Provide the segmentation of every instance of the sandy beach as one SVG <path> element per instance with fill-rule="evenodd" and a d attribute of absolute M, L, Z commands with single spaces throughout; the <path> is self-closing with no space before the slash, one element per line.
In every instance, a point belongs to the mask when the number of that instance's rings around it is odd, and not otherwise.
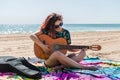
<path fill-rule="evenodd" d="M 120 31 L 103 31 L 99 32 L 71 32 L 71 34 L 72 44 L 77 45 L 89 45 L 98 44 L 102 46 L 102 49 L 99 51 L 95 51 L 89 50 L 87 51 L 87 55 L 90 57 L 96 57 L 96 56 L 100 58 L 101 59 L 106 59 L 111 60 L 120 61 L 120 35 Z M 8 56 L 23 57 L 27 58 L 28 57 L 35 57 L 33 49 L 33 45 L 34 45 L 33 41 L 29 38 L 30 34 L 10 34 L 5 35 L 1 34 L 0 37 L 0 56 Z"/>

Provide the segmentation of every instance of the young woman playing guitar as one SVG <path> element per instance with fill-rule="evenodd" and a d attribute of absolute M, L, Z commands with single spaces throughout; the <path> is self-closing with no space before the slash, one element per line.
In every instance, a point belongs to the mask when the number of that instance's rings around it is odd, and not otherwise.
<path fill-rule="evenodd" d="M 64 67 L 77 68 L 83 69 L 96 70 L 98 69 L 94 66 L 88 66 L 90 67 L 84 66 L 78 63 L 79 62 L 85 57 L 87 48 L 79 49 L 73 49 L 69 50 L 71 49 L 68 50 L 74 52 L 78 51 L 78 55 L 77 55 L 73 53 L 72 55 L 67 55 L 69 56 L 64 55 L 61 51 L 57 50 L 53 51 L 55 50 L 51 50 L 51 46 L 48 46 L 47 43 L 48 43 L 50 43 L 48 44 L 53 43 L 48 40 L 48 42 L 46 42 L 44 39 L 43 41 L 40 35 L 44 35 L 44 34 L 48 36 L 53 39 L 56 39 L 61 38 L 65 39 L 66 43 L 66 45 L 70 45 L 71 44 L 71 40 L 69 31 L 63 28 L 62 27 L 63 23 L 63 19 L 62 15 L 54 13 L 53 13 L 49 15 L 48 16 L 45 20 L 41 26 L 39 31 L 34 34 L 30 35 L 30 37 L 34 42 L 36 46 L 33 47 L 35 48 L 40 47 L 41 50 L 44 50 L 39 53 L 39 51 L 35 51 L 35 55 L 39 58 L 45 59 L 45 65 L 48 67 L 53 67 L 62 65 L 60 66 Z M 42 56 L 45 54 L 45 55 L 49 55 L 47 57 L 43 56 L 45 57 Z M 44 53 L 44 54 L 42 54 L 41 56 L 41 53 Z M 36 53 L 38 52 L 39 54 Z M 40 41 L 40 37 L 41 39 Z"/>

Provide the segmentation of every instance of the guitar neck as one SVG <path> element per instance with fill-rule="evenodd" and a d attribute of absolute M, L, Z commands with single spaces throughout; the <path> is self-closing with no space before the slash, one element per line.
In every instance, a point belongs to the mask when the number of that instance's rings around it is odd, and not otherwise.
<path fill-rule="evenodd" d="M 89 49 L 89 46 L 82 46 L 70 45 L 60 45 L 60 50 L 65 49 L 69 50 L 72 49 L 80 49 L 85 48 Z"/>

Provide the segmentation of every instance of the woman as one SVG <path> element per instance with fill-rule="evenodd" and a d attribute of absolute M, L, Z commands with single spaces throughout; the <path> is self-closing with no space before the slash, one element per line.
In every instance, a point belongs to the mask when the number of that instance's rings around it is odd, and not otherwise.
<path fill-rule="evenodd" d="M 36 44 L 42 48 L 45 53 L 49 53 L 50 50 L 47 46 L 48 45 L 45 45 L 41 42 L 37 36 L 41 34 L 45 34 L 51 37 L 52 38 L 64 38 L 67 42 L 68 46 L 69 45 L 71 44 L 71 40 L 69 31 L 63 28 L 62 29 L 63 21 L 63 17 L 59 14 L 53 13 L 49 15 L 48 16 L 45 20 L 41 26 L 40 30 L 36 33 L 30 36 L 30 37 Z M 60 65 L 62 65 L 62 67 L 79 68 L 84 69 L 94 70 L 97 70 L 97 68 L 93 66 L 89 66 L 89 67 L 81 65 L 77 62 L 79 62 L 85 57 L 86 53 L 86 50 L 88 49 L 81 49 L 78 54 L 78 55 L 73 54 L 71 55 L 65 56 L 67 55 L 65 55 L 59 51 L 55 51 L 52 53 L 49 54 L 51 54 L 47 60 L 45 61 L 45 65 L 48 67 L 54 67 Z M 79 51 L 77 50 L 73 49 L 75 50 L 69 50 L 73 52 Z"/>

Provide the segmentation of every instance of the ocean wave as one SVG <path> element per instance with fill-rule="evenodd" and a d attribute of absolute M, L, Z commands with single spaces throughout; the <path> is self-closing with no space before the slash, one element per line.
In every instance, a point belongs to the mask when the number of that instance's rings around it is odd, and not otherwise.
<path fill-rule="evenodd" d="M 64 23 L 63 28 L 67 29 L 71 32 L 78 32 L 93 31 L 120 31 L 120 24 L 65 24 Z M 0 34 L 20 34 L 29 33 L 33 33 L 37 31 L 38 31 L 38 29 L 40 25 L 41 24 L 1 24 L 0 27 Z"/>

